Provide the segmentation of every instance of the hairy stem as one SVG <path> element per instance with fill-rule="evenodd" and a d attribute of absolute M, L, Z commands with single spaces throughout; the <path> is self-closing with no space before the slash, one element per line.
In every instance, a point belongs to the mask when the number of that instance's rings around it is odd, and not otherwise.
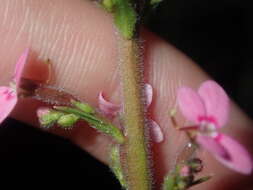
<path fill-rule="evenodd" d="M 124 166 L 125 175 L 127 179 L 128 190 L 147 190 L 151 189 L 151 181 L 149 165 L 147 146 L 147 141 L 145 137 L 145 118 L 143 98 L 142 87 L 143 89 L 142 76 L 142 62 L 139 53 L 139 49 L 138 42 L 134 39 L 130 39 L 122 38 L 120 42 L 120 62 L 121 80 L 122 84 L 124 109 L 122 115 L 121 115 L 124 127 L 126 138 L 125 144 L 123 146 L 123 151 L 125 155 L 124 160 L 125 165 Z"/>

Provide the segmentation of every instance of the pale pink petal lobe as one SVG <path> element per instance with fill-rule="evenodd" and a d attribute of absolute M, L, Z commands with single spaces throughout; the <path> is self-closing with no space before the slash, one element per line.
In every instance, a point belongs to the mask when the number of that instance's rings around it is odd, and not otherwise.
<path fill-rule="evenodd" d="M 197 143 L 203 148 L 214 155 L 214 156 L 223 158 L 225 160 L 229 160 L 230 158 L 230 156 L 224 146 L 219 143 L 215 138 L 204 135 L 199 134 L 196 138 Z"/>
<path fill-rule="evenodd" d="M 120 111 L 121 107 L 120 105 L 114 104 L 104 99 L 102 92 L 100 92 L 99 95 L 98 99 L 98 103 L 99 109 L 102 113 L 103 114 L 108 117 L 111 118 L 115 117 L 118 113 Z"/>
<path fill-rule="evenodd" d="M 206 113 L 204 105 L 200 97 L 193 89 L 186 87 L 182 87 L 178 90 L 177 97 L 177 98 L 180 110 L 182 113 L 186 118 L 187 119 L 196 123 L 199 123 L 200 121 L 200 117 L 202 117 L 206 115 Z"/>
<path fill-rule="evenodd" d="M 243 174 L 247 175 L 251 174 L 253 168 L 253 164 L 252 159 L 250 155 L 244 147 L 235 140 L 228 136 L 222 134 L 220 138 L 219 139 L 220 144 L 223 145 L 229 154 L 230 156 L 230 160 L 223 159 L 222 157 L 216 157 L 220 162 L 231 169 Z"/>
<path fill-rule="evenodd" d="M 146 106 L 149 107 L 152 101 L 153 95 L 153 89 L 151 85 L 147 83 L 146 83 L 144 87 L 146 99 Z"/>
<path fill-rule="evenodd" d="M 23 70 L 25 65 L 27 61 L 27 58 L 29 53 L 29 49 L 26 49 L 19 58 L 16 64 L 15 69 L 14 75 L 13 79 L 17 87 L 19 86 L 20 80 L 21 79 Z"/>
<path fill-rule="evenodd" d="M 37 117 L 40 118 L 45 115 L 50 113 L 50 109 L 47 107 L 40 107 L 39 109 L 38 107 L 36 114 L 37 112 Z"/>
<path fill-rule="evenodd" d="M 160 126 L 153 120 L 150 119 L 149 121 L 150 127 L 150 132 L 151 138 L 154 142 L 159 143 L 160 143 L 164 140 L 164 136 Z"/>
<path fill-rule="evenodd" d="M 17 96 L 15 92 L 14 92 L 12 88 L 8 87 L 0 87 L 0 123 L 2 123 L 5 118 L 9 115 L 15 106 L 17 102 Z"/>
<path fill-rule="evenodd" d="M 207 116 L 213 118 L 217 123 L 217 127 L 221 127 L 225 125 L 228 119 L 229 109 L 229 99 L 226 93 L 221 86 L 214 81 L 208 80 L 210 81 L 203 82 L 198 91 L 199 94 L 203 100 L 206 108 Z"/>

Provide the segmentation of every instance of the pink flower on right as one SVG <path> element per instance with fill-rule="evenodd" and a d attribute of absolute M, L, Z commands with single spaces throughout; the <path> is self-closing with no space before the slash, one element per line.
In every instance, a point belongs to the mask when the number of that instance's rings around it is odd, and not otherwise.
<path fill-rule="evenodd" d="M 214 155 L 216 159 L 229 168 L 234 170 L 243 174 L 251 174 L 253 166 L 252 160 L 250 154 L 246 151 L 244 147 L 232 138 L 222 133 L 218 132 L 218 129 L 224 126 L 227 122 L 230 108 L 229 105 L 229 99 L 226 93 L 221 86 L 214 81 L 209 80 L 204 82 L 203 82 L 197 92 L 192 89 L 188 87 L 183 87 L 179 88 L 177 96 L 179 107 L 182 113 L 186 119 L 195 123 L 194 127 L 197 129 L 196 142 L 202 147 Z"/>

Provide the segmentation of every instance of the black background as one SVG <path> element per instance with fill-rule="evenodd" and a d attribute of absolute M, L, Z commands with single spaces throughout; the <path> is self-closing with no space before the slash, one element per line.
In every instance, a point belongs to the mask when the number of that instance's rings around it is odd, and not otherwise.
<path fill-rule="evenodd" d="M 151 14 L 147 27 L 152 31 L 167 40 L 194 60 L 216 80 L 221 83 L 233 99 L 251 116 L 253 116 L 253 110 L 252 69 L 252 55 L 251 50 L 252 43 L 251 14 L 251 6 L 249 6 L 248 1 L 234 0 L 165 0 L 162 4 L 156 8 L 156 11 Z M 17 185 L 24 187 L 33 187 L 35 188 L 43 186 L 50 188 L 54 187 L 58 188 L 85 189 L 120 189 L 120 187 L 107 167 L 98 162 L 83 151 L 66 140 L 40 131 L 11 119 L 7 119 L 2 125 L 0 129 L 0 173 L 4 176 L 0 178 L 2 184 L 8 181 L 8 186 Z"/>

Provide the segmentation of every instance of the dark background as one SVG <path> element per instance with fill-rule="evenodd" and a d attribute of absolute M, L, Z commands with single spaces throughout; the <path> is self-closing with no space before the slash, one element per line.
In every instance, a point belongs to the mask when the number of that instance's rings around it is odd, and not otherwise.
<path fill-rule="evenodd" d="M 251 14 L 251 7 L 247 1 L 239 0 L 165 0 L 162 4 L 156 8 L 156 11 L 151 14 L 147 27 L 152 31 L 167 40 L 194 60 L 216 80 L 221 83 L 234 100 L 251 116 L 253 116 L 253 101 L 251 98 L 253 94 L 252 85 L 252 58 L 251 49 L 252 43 Z M 42 132 L 11 119 L 7 119 L 2 125 L 0 129 L 0 173 L 4 176 L 0 178 L 1 183 L 8 182 L 9 187 L 15 184 L 24 187 L 39 187 L 44 186 L 48 188 L 56 187 L 58 189 L 63 187 L 74 189 L 120 189 L 119 185 L 110 172 L 107 167 L 95 160 L 83 151 L 62 138 Z M 91 184 L 93 188 L 88 188 Z M 95 178 L 98 182 L 94 183 Z"/>

